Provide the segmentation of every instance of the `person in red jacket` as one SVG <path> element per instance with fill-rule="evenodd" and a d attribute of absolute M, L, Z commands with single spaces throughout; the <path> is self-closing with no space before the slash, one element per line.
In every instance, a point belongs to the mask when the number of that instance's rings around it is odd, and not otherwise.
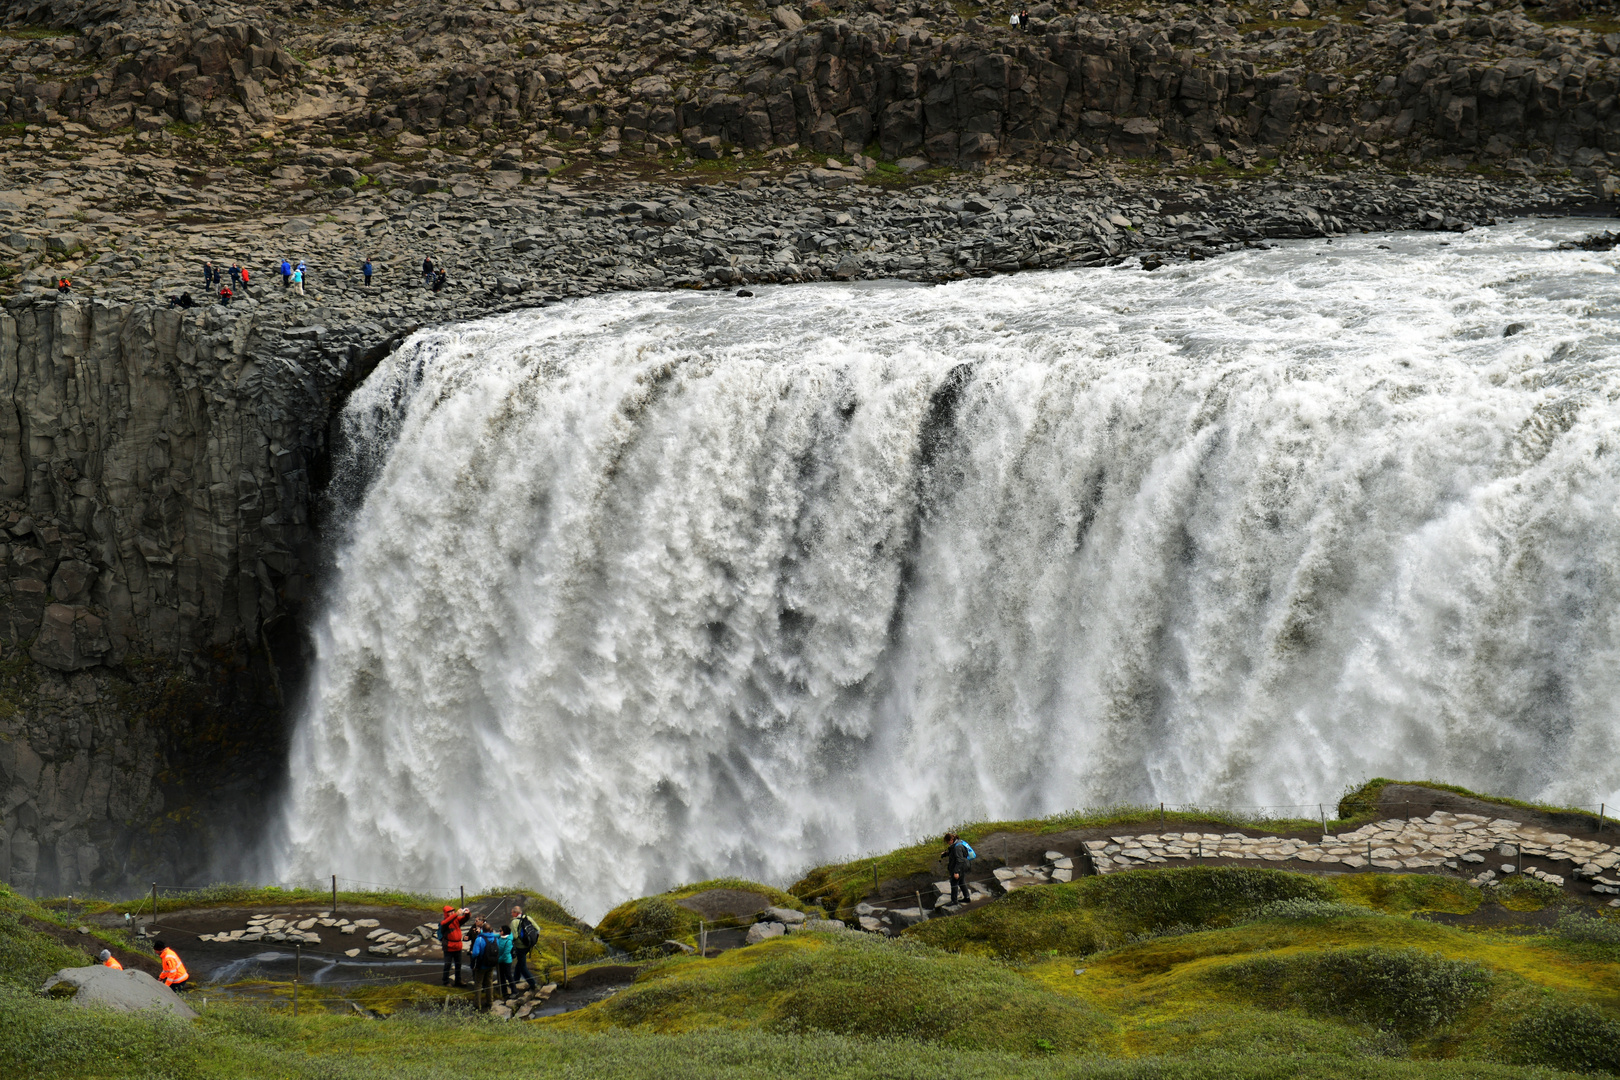
<path fill-rule="evenodd" d="M 464 907 L 458 911 L 451 905 L 445 905 L 443 917 L 439 926 L 438 937 L 443 950 L 444 962 L 442 980 L 442 985 L 451 985 L 452 966 L 454 970 L 454 986 L 465 988 L 461 974 L 463 943 L 463 925 L 470 916 L 470 909 Z"/>

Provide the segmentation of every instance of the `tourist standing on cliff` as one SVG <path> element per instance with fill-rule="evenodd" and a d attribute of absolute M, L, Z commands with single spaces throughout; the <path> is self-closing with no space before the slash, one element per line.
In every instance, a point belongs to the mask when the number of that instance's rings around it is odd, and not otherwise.
<path fill-rule="evenodd" d="M 461 973 L 463 947 L 464 943 L 463 926 L 470 916 L 470 909 L 465 907 L 457 911 L 452 905 L 446 905 L 437 933 L 443 953 L 443 964 L 442 985 L 452 985 L 452 965 L 454 969 L 454 986 L 465 988 Z"/>
<path fill-rule="evenodd" d="M 526 981 L 528 990 L 535 990 L 537 983 L 527 964 L 527 956 L 539 943 L 539 927 L 532 917 L 526 915 L 521 907 L 515 905 L 511 910 L 511 923 L 514 938 L 512 979 L 514 984 L 519 980 Z"/>
<path fill-rule="evenodd" d="M 364 284 L 367 288 L 371 285 L 371 281 L 373 274 L 373 267 L 369 255 L 364 261 L 361 269 L 363 274 Z"/>
<path fill-rule="evenodd" d="M 205 260 L 203 267 L 205 289 L 211 290 L 219 279 L 218 273 L 210 260 Z"/>
<path fill-rule="evenodd" d="M 304 295 L 304 289 L 303 285 L 304 279 L 304 272 L 301 264 L 300 267 L 292 271 L 292 283 L 294 287 L 299 295 Z"/>
<path fill-rule="evenodd" d="M 422 271 L 424 287 L 431 287 L 434 282 L 434 273 L 435 269 L 433 261 L 430 257 L 424 257 L 422 265 Z"/>
<path fill-rule="evenodd" d="M 289 287 L 292 273 L 292 267 L 289 261 L 285 258 L 281 261 L 280 268 L 280 272 L 283 279 L 284 290 Z"/>

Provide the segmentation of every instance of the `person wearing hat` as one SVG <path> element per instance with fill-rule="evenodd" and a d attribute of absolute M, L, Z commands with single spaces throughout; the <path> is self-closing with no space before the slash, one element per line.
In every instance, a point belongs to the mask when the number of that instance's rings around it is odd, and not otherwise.
<path fill-rule="evenodd" d="M 470 916 L 470 908 L 463 907 L 459 911 L 452 905 L 446 905 L 437 933 L 443 952 L 444 962 L 442 980 L 442 985 L 451 985 L 452 965 L 454 969 L 454 986 L 466 988 L 461 973 L 463 942 L 463 925 Z"/>
<path fill-rule="evenodd" d="M 175 951 L 162 940 L 155 940 L 154 948 L 161 961 L 159 980 L 175 992 L 189 989 L 189 974 Z"/>
<path fill-rule="evenodd" d="M 98 959 L 102 966 L 118 970 L 123 970 L 122 964 L 111 954 L 110 950 L 104 949 L 100 952 Z"/>

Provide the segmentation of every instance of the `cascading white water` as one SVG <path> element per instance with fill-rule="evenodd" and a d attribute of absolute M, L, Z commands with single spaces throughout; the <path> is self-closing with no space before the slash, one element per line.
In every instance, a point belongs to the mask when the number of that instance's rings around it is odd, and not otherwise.
<path fill-rule="evenodd" d="M 1548 240 L 1582 231 L 1568 221 L 1472 232 L 1300 243 L 1147 274 L 1130 268 L 1024 275 L 935 288 L 828 286 L 762 289 L 757 297 L 628 293 L 419 335 L 358 390 L 345 415 L 356 504 L 345 526 L 308 701 L 296 737 L 276 871 L 432 886 L 528 882 L 597 915 L 620 899 L 723 872 L 778 880 L 815 861 L 889 845 L 969 819 L 1020 817 L 1115 801 L 1312 804 L 1369 775 L 1441 778 L 1518 796 L 1591 804 L 1620 792 L 1620 375 L 1614 254 L 1555 253 Z"/>

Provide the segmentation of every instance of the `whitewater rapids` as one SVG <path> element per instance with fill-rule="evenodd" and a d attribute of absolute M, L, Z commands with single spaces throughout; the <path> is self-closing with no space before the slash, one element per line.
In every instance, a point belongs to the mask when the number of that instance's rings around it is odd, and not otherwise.
<path fill-rule="evenodd" d="M 1147 273 L 1133 267 L 1029 274 L 935 287 L 836 285 L 760 288 L 757 295 L 624 293 L 419 334 L 372 375 L 347 406 L 336 498 L 347 501 L 272 859 L 280 880 L 330 875 L 434 889 L 527 882 L 594 918 L 621 899 L 724 873 L 782 882 L 813 862 L 894 845 L 969 819 L 1018 818 L 1107 803 L 1330 804 L 1348 782 L 1374 775 L 1443 779 L 1503 794 L 1579 804 L 1620 801 L 1620 380 L 1616 253 L 1555 252 L 1551 241 L 1590 230 L 1567 220 L 1473 231 L 1300 242 Z"/>

